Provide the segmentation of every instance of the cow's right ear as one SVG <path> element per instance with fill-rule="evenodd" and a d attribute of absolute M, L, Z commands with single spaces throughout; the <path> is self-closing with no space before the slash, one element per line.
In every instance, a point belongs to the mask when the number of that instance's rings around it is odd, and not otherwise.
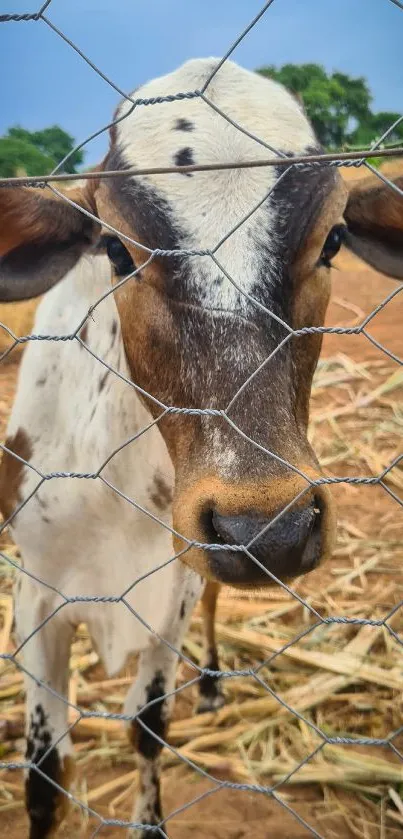
<path fill-rule="evenodd" d="M 85 214 L 48 188 L 41 189 L 23 188 L 0 188 L 0 302 L 13 301 L 33 298 L 42 294 L 58 282 L 75 264 L 96 239 L 100 229 L 99 223 Z M 65 196 L 95 216 L 95 183 L 90 180 L 83 186 L 65 190 Z"/>
<path fill-rule="evenodd" d="M 397 280 L 403 280 L 403 176 L 399 176 L 391 180 L 392 186 L 383 182 L 377 175 L 352 184 L 344 215 L 348 227 L 344 243 L 351 251 L 377 270 Z"/>

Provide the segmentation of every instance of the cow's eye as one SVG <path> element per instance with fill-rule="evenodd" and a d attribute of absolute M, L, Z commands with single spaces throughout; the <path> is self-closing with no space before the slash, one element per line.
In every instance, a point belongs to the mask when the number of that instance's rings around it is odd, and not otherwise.
<path fill-rule="evenodd" d="M 132 258 L 129 252 L 118 237 L 108 236 L 103 238 L 103 243 L 109 259 L 113 266 L 117 276 L 122 277 L 131 273 L 136 269 Z"/>
<path fill-rule="evenodd" d="M 339 251 L 345 237 L 346 227 L 341 224 L 333 227 L 329 233 L 321 253 L 320 260 L 320 264 L 324 265 L 327 267 L 331 267 L 331 260 L 336 256 Z"/>

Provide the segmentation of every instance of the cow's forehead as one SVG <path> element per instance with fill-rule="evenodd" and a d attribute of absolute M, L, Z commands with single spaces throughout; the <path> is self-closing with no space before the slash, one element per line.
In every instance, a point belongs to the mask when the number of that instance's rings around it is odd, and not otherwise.
<path fill-rule="evenodd" d="M 244 155 L 248 158 L 272 156 L 269 149 L 241 132 L 221 117 L 200 96 L 149 105 L 140 105 L 124 120 L 118 126 L 119 143 L 127 145 L 126 151 L 134 163 L 140 155 L 142 162 L 151 154 L 162 161 L 163 157 L 170 154 L 176 156 L 181 148 L 180 144 L 191 146 L 199 133 L 199 151 L 212 155 L 210 131 L 219 143 L 220 161 L 227 160 L 229 155 Z M 315 137 L 299 103 L 285 88 L 274 81 L 244 69 L 228 60 L 219 70 L 206 90 L 206 97 L 236 123 L 274 149 L 297 154 L 315 143 Z M 136 90 L 133 99 L 152 99 L 200 90 L 217 63 L 218 59 L 195 59 L 187 62 L 175 71 L 151 81 Z M 122 102 L 118 112 L 119 117 L 131 109 L 131 102 Z M 142 134 L 141 148 L 133 147 L 134 138 L 138 133 Z M 147 142 L 156 142 L 156 148 L 147 146 Z"/>
<path fill-rule="evenodd" d="M 220 247 L 216 255 L 228 275 L 248 293 L 253 292 L 262 277 L 262 253 L 266 264 L 265 284 L 275 279 L 279 257 L 276 239 L 276 231 L 279 213 L 284 213 L 284 203 L 263 200 L 274 186 L 280 174 L 276 167 L 262 167 L 187 174 L 151 175 L 112 184 L 115 195 L 120 191 L 126 219 L 132 205 L 134 228 L 140 236 L 149 235 L 148 246 L 164 248 L 177 247 L 188 250 L 213 249 L 259 203 L 264 202 Z M 272 151 L 241 131 L 213 109 L 200 96 L 131 108 L 130 103 L 123 102 L 117 113 L 118 117 L 129 114 L 116 125 L 108 167 L 140 168 L 163 167 L 191 164 L 236 162 L 274 157 Z M 273 148 L 283 153 L 302 154 L 316 145 L 312 129 L 299 104 L 282 86 L 243 69 L 228 61 L 221 67 L 207 89 L 207 97 L 232 120 Z M 210 257 L 191 257 L 189 282 L 202 305 L 226 309 L 245 307 L 247 303 Z M 133 98 L 149 99 L 200 90 L 216 65 L 217 59 L 201 59 L 188 62 L 173 73 L 150 82 L 137 90 Z M 301 189 L 305 181 L 301 172 Z"/>

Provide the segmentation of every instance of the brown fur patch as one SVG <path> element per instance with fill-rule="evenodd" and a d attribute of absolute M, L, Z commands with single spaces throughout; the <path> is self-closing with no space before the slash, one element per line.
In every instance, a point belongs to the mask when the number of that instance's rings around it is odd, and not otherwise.
<path fill-rule="evenodd" d="M 150 496 L 151 500 L 158 510 L 163 511 L 172 503 L 173 497 L 172 489 L 162 476 L 157 474 L 154 478 L 152 492 Z"/>
<path fill-rule="evenodd" d="M 382 241 L 395 240 L 396 235 L 401 242 L 401 234 L 403 230 L 403 199 L 376 176 L 358 182 L 350 191 L 345 214 L 349 227 L 353 232 L 365 231 L 367 235 L 373 233 Z M 403 190 L 403 175 L 394 179 L 395 185 Z"/>
<path fill-rule="evenodd" d="M 353 183 L 351 189 L 345 213 L 345 217 L 348 227 L 345 243 L 349 250 L 377 271 L 396 279 L 403 280 L 403 203 L 402 196 L 395 192 L 389 184 L 385 184 L 374 174 L 371 178 Z M 390 183 L 403 191 L 403 176 L 393 177 L 390 171 L 389 176 Z"/>
<path fill-rule="evenodd" d="M 0 215 L 2 222 L 0 237 L 0 256 L 23 244 L 48 241 L 65 242 L 75 238 L 91 239 L 94 233 L 95 223 L 49 190 L 36 191 L 28 188 L 0 190 Z M 65 189 L 66 194 L 72 201 L 93 212 L 92 198 L 94 186 L 91 182 L 87 187 Z"/>
<path fill-rule="evenodd" d="M 8 452 L 3 451 L 0 466 L 0 510 L 5 520 L 9 518 L 18 505 L 22 500 L 20 489 L 23 478 L 25 466 L 22 462 Z M 29 462 L 32 455 L 32 448 L 29 436 L 24 429 L 20 428 L 15 435 L 8 437 L 5 442 L 5 446 L 25 461 Z"/>
<path fill-rule="evenodd" d="M 217 600 L 221 586 L 219 584 L 208 582 L 206 586 L 201 600 L 202 612 L 202 616 L 205 638 L 205 651 L 206 655 L 209 650 L 216 651 L 215 624 L 215 619 Z"/>
<path fill-rule="evenodd" d="M 79 336 L 81 340 L 85 343 L 87 343 L 88 333 L 88 322 L 86 322 L 81 329 L 79 333 Z"/>
<path fill-rule="evenodd" d="M 331 290 L 331 282 L 329 269 L 317 264 L 326 238 L 333 226 L 341 221 L 347 195 L 347 190 L 339 178 L 336 187 L 323 205 L 318 219 L 306 238 L 292 268 L 294 287 L 294 293 L 292 315 L 292 325 L 294 329 L 315 326 L 323 326 Z M 296 383 L 295 388 L 297 396 L 296 405 L 297 422 L 304 433 L 308 424 L 310 395 L 313 375 L 317 364 L 322 344 L 322 334 L 313 334 L 295 337 L 292 342 L 292 348 L 295 364 Z"/>

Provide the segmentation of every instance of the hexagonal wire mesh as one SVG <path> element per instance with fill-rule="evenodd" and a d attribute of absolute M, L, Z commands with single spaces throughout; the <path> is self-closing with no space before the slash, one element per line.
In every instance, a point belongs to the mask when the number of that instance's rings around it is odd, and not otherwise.
<path fill-rule="evenodd" d="M 231 46 L 200 89 L 149 99 L 134 98 L 120 89 L 44 15 L 52 0 L 47 0 L 36 14 L 0 14 L 0 22 L 36 20 L 49 27 L 85 60 L 99 76 L 132 105 L 129 110 L 76 146 L 48 177 L 2 179 L 0 185 L 46 189 L 96 221 L 96 217 L 59 191 L 55 183 L 77 178 L 57 173 L 69 156 L 132 113 L 134 109 L 183 99 L 200 98 L 234 127 L 268 149 L 273 156 L 265 160 L 204 165 L 125 171 L 122 175 L 201 171 L 260 166 L 282 166 L 282 173 L 264 197 L 242 217 L 212 249 L 190 250 L 147 248 L 104 221 L 105 228 L 142 249 L 145 255 L 143 263 L 97 299 L 70 334 L 32 334 L 17 338 L 5 324 L 0 324 L 12 342 L 2 356 L 2 360 L 18 345 L 36 341 L 76 342 L 89 353 L 108 371 L 153 403 L 160 413 L 153 421 L 111 451 L 95 472 L 55 471 L 48 473 L 4 446 L 0 448 L 36 474 L 38 479 L 34 488 L 19 504 L 0 528 L 1 534 L 22 508 L 26 506 L 46 482 L 64 479 L 102 482 L 134 508 L 182 540 L 185 547 L 115 596 L 67 595 L 1 552 L 2 559 L 19 574 L 24 574 L 39 585 L 50 589 L 60 597 L 57 607 L 38 624 L 13 653 L 2 652 L 0 659 L 11 662 L 45 691 L 58 697 L 74 714 L 74 720 L 57 739 L 48 744 L 38 759 L 20 762 L 1 760 L 0 768 L 33 770 L 43 780 L 49 776 L 42 770 L 51 751 L 85 719 L 98 717 L 134 723 L 194 771 L 211 782 L 211 788 L 159 820 L 157 825 L 103 817 L 92 807 L 79 799 L 54 778 L 50 782 L 54 789 L 99 821 L 92 837 L 108 826 L 156 831 L 156 835 L 166 836 L 166 822 L 205 797 L 222 789 L 247 790 L 268 796 L 286 810 L 312 835 L 320 838 L 324 835 L 307 822 L 278 791 L 284 785 L 328 745 L 388 747 L 402 761 L 403 757 L 394 742 L 403 727 L 381 738 L 331 736 L 292 706 L 267 683 L 260 672 L 288 649 L 319 627 L 334 624 L 381 627 L 401 646 L 402 641 L 389 622 L 403 604 L 402 600 L 381 619 L 323 615 L 294 590 L 265 568 L 254 555 L 253 546 L 257 539 L 312 488 L 331 484 L 378 485 L 402 507 L 402 501 L 386 482 L 388 473 L 401 462 L 403 455 L 398 455 L 376 476 L 320 477 L 315 479 L 246 435 L 230 417 L 231 408 L 259 373 L 288 342 L 302 335 L 318 333 L 353 334 L 363 336 L 396 363 L 403 363 L 394 353 L 374 338 L 368 330 L 369 323 L 403 288 L 400 284 L 367 316 L 353 327 L 309 327 L 295 330 L 244 290 L 240 279 L 229 275 L 217 255 L 222 244 L 258 210 L 281 180 L 293 169 L 342 166 L 366 167 L 403 199 L 403 191 L 367 161 L 376 152 L 381 156 L 403 154 L 403 149 L 386 150 L 382 145 L 403 117 L 396 122 L 366 151 L 290 158 L 247 131 L 209 99 L 208 90 L 211 81 L 235 49 L 272 5 L 273 0 L 269 0 Z M 247 379 L 222 409 L 180 407 L 165 404 L 114 368 L 84 342 L 82 330 L 101 302 L 135 277 L 158 257 L 163 259 L 173 255 L 209 257 L 238 292 L 270 317 L 279 320 L 287 334 L 264 361 Z M 115 455 L 170 415 L 180 414 L 218 418 L 263 453 L 275 459 L 305 480 L 306 485 L 277 516 L 245 545 L 206 544 L 188 539 L 130 497 L 126 496 L 104 476 L 103 471 Z M 218 670 L 200 666 L 169 640 L 160 636 L 133 608 L 127 599 L 129 593 L 139 582 L 180 558 L 191 548 L 241 552 L 308 611 L 313 622 L 278 648 L 263 662 L 245 669 Z M 105 602 L 123 604 L 145 628 L 195 671 L 195 676 L 169 692 L 150 699 L 134 714 L 88 710 L 71 701 L 28 670 L 19 656 L 28 641 L 69 603 L 98 603 L 100 610 Z M 200 681 L 203 677 L 226 679 L 248 677 L 294 717 L 307 725 L 318 737 L 318 745 L 277 782 L 267 785 L 221 780 L 169 743 L 145 722 L 144 712 Z M 82 178 L 123 177 L 120 172 L 83 173 Z M 391 0 L 396 6 L 403 8 L 399 0 Z"/>

